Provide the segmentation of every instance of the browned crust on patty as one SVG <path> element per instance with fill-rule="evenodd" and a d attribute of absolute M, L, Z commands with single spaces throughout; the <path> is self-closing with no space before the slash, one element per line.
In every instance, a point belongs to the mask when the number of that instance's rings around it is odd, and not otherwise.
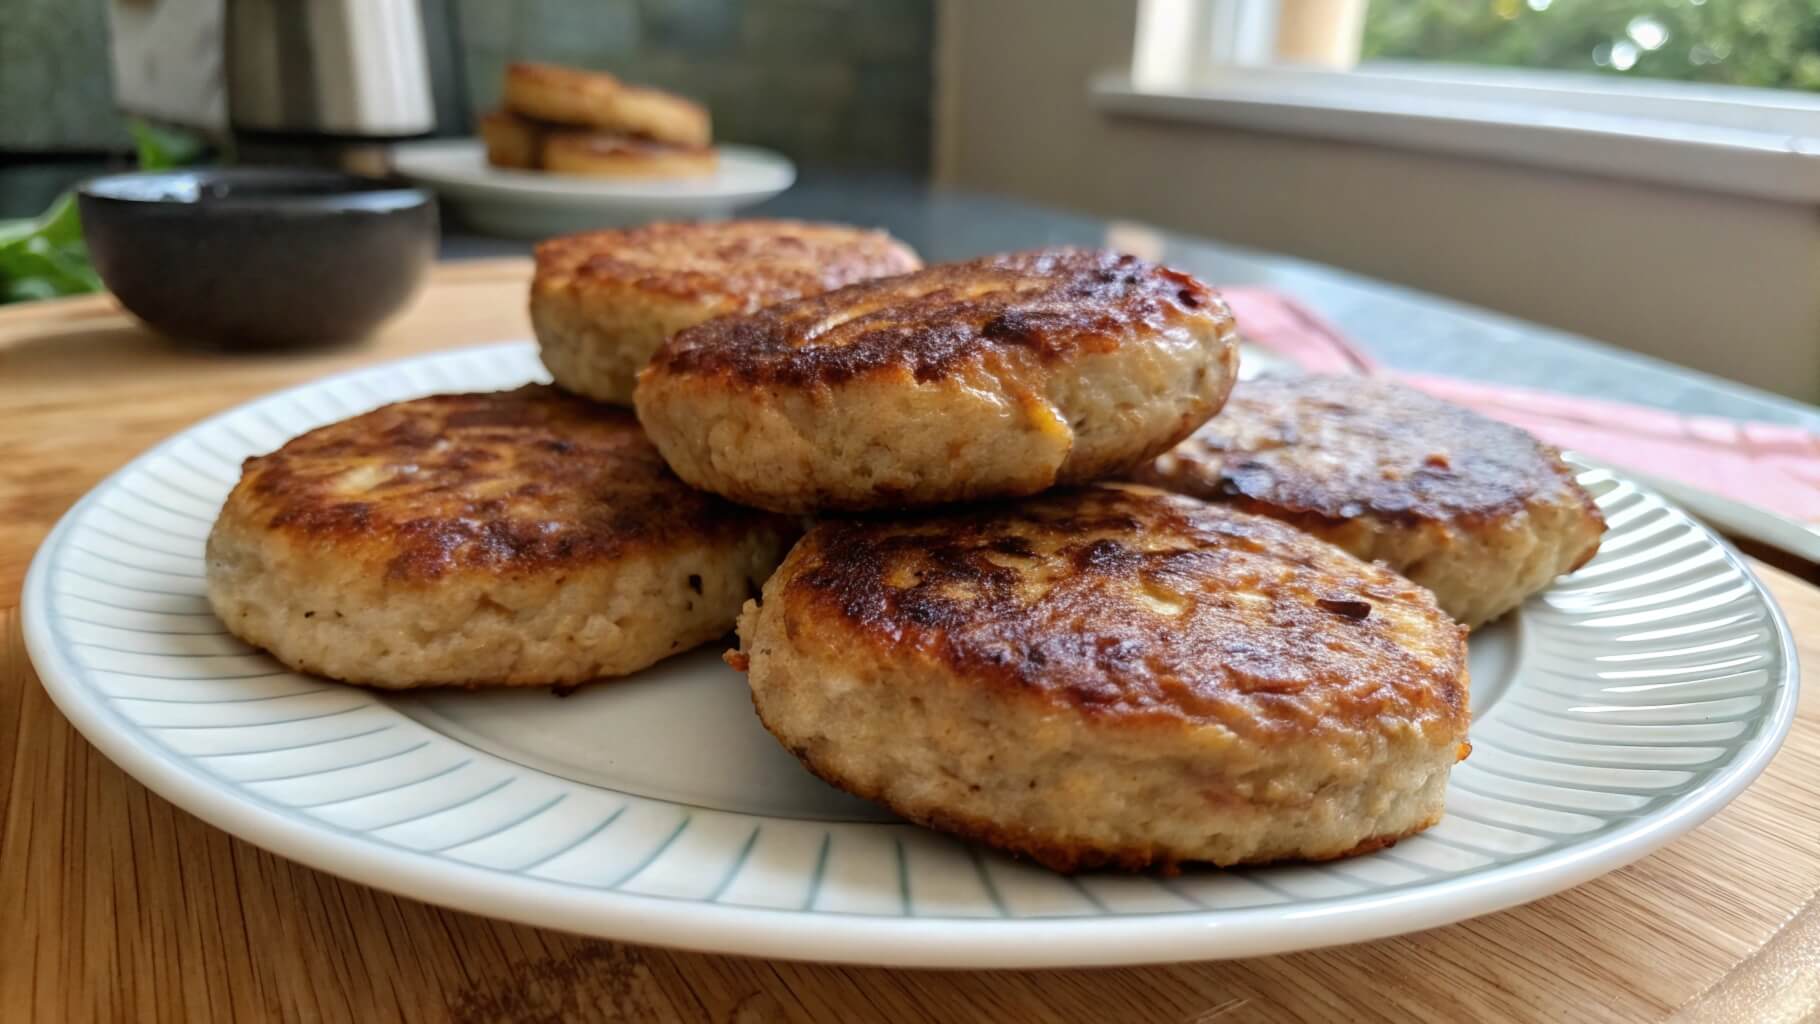
<path fill-rule="evenodd" d="M 780 567 L 786 616 L 840 621 L 843 636 L 892 657 L 923 657 L 957 677 L 1109 726 L 1218 725 L 1246 737 L 1298 737 L 1327 730 L 1368 730 L 1389 719 L 1463 739 L 1468 721 L 1464 632 L 1441 612 L 1426 589 L 1276 521 L 1137 486 L 1101 486 L 1047 494 L 1020 502 L 891 519 L 841 519 L 817 524 Z"/>
<path fill-rule="evenodd" d="M 1510 515 L 1537 501 L 1577 503 L 1591 520 L 1604 523 L 1595 501 L 1578 485 L 1559 453 L 1518 428 L 1388 381 L 1356 376 L 1264 377 L 1236 385 L 1222 411 L 1174 450 L 1133 474 L 1133 479 L 1208 500 L 1216 500 L 1311 527 L 1336 524 L 1364 516 L 1399 524 L 1446 520 L 1468 527 Z M 1590 559 L 1596 545 L 1579 561 Z"/>
<path fill-rule="evenodd" d="M 1056 364 L 1085 354 L 1114 351 L 1134 337 L 1149 336 L 1187 320 L 1200 319 L 1230 325 L 1230 312 L 1210 288 L 1186 274 L 1116 252 L 1056 247 L 947 264 L 777 305 L 750 316 L 714 320 L 678 334 L 655 356 L 650 372 L 723 378 L 745 385 L 829 386 L 878 370 L 905 370 L 921 382 L 942 378 L 962 364 L 1008 357 Z"/>
<path fill-rule="evenodd" d="M 390 405 L 301 435 L 268 455 L 248 459 L 223 512 L 309 549 L 332 546 L 337 558 L 358 560 L 397 583 L 426 583 L 454 574 L 551 574 L 640 552 L 659 551 L 714 538 L 737 538 L 764 519 L 789 532 L 788 520 L 736 506 L 687 487 L 671 473 L 630 413 L 577 399 L 544 385 L 504 392 L 434 396 Z"/>
<path fill-rule="evenodd" d="M 633 294 L 666 301 L 702 304 L 717 313 L 751 312 L 767 305 L 829 290 L 872 278 L 908 272 L 922 266 L 913 250 L 885 232 L 843 225 L 784 220 L 752 219 L 701 223 L 660 223 L 634 228 L 587 232 L 550 239 L 537 245 L 533 297 L 602 294 Z"/>

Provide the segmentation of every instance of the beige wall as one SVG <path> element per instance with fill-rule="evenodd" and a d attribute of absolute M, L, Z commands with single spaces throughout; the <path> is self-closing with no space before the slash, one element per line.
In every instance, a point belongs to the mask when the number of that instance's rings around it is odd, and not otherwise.
<path fill-rule="evenodd" d="M 1088 104 L 1090 74 L 1129 63 L 1136 0 L 944 0 L 939 21 L 936 169 L 942 180 L 1301 256 L 1493 308 L 1810 401 L 1820 401 L 1820 209 L 1418 152 L 1096 113 Z"/>

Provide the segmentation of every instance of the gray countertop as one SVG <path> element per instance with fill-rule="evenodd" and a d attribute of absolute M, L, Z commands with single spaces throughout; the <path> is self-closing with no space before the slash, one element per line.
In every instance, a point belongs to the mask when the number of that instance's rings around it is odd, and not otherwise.
<path fill-rule="evenodd" d="M 1135 229 L 1156 247 L 1147 252 L 1215 284 L 1268 284 L 1305 302 L 1389 368 L 1570 393 L 1679 411 L 1798 425 L 1820 432 L 1819 408 L 1574 335 L 1316 264 L 1173 233 L 1162 227 L 1115 223 L 999 197 L 929 187 L 900 177 L 807 172 L 793 189 L 747 213 L 839 221 L 885 228 L 914 246 L 931 263 L 1047 244 L 1129 245 Z M 450 224 L 442 247 L 447 258 L 469 258 L 529 253 L 530 243 L 465 234 L 459 224 Z"/>

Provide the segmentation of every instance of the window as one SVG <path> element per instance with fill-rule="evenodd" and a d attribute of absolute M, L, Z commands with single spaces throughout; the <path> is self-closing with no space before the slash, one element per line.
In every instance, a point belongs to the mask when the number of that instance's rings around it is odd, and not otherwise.
<path fill-rule="evenodd" d="M 1593 73 L 1632 79 L 1654 79 L 1820 92 L 1820 0 L 1141 0 L 1139 44 L 1151 48 L 1150 58 L 1202 65 L 1257 65 L 1281 63 L 1337 68 L 1418 62 Z"/>
<path fill-rule="evenodd" d="M 1363 22 L 1361 56 L 1366 67 L 1379 60 L 1428 61 L 1587 72 L 1630 77 L 1820 92 L 1820 4 L 1809 0 L 1492 0 L 1486 3 L 1451 0 L 1369 0 Z"/>
<path fill-rule="evenodd" d="M 1098 109 L 1111 113 L 1423 149 L 1776 199 L 1820 202 L 1820 0 L 1141 0 L 1131 69 L 1097 77 L 1091 90 Z"/>

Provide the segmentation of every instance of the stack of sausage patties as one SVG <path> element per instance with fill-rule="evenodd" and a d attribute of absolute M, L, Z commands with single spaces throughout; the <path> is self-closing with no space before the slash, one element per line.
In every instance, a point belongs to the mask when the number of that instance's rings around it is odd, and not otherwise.
<path fill-rule="evenodd" d="M 588 176 L 657 178 L 696 177 L 713 173 L 717 164 L 707 110 L 691 100 L 657 89 L 626 84 L 611 74 L 546 64 L 514 63 L 505 70 L 502 108 L 482 116 L 479 126 L 490 164 L 501 167 Z"/>
<path fill-rule="evenodd" d="M 555 383 L 499 392 L 434 395 L 396 403 L 318 428 L 246 463 L 208 541 L 208 582 L 213 607 L 233 632 L 299 670 L 389 690 L 443 685 L 564 687 L 630 673 L 724 635 L 801 530 L 796 518 L 751 510 L 690 487 L 670 472 L 629 409 L 635 373 L 672 332 L 709 319 L 920 266 L 914 252 L 883 232 L 787 220 L 653 225 L 552 239 L 539 248 L 531 311 Z"/>
<path fill-rule="evenodd" d="M 764 725 L 818 776 L 916 821 L 1028 856 L 1060 870 L 1330 858 L 1375 849 L 1438 821 L 1451 765 L 1466 754 L 1469 716 L 1465 629 L 1444 613 L 1429 590 L 1278 519 L 1119 480 L 1144 471 L 1216 416 L 1237 379 L 1236 325 L 1218 295 L 1195 278 L 1123 253 L 1062 248 L 993 256 L 864 283 L 680 331 L 659 349 L 636 383 L 637 414 L 667 462 L 685 482 L 748 506 L 817 519 L 740 617 L 736 653 Z"/>
<path fill-rule="evenodd" d="M 1332 858 L 1379 848 L 1439 820 L 1451 766 L 1470 749 L 1466 631 L 1592 556 L 1599 515 L 1558 455 L 1520 432 L 1379 382 L 1308 379 L 1238 383 L 1237 327 L 1217 293 L 1188 274 L 1123 253 L 1055 247 L 927 267 L 889 236 L 836 225 L 736 222 L 589 233 L 540 245 L 530 308 L 553 387 L 405 402 L 307 435 L 249 464 L 210 540 L 210 598 L 235 632 L 296 666 L 369 685 L 564 685 L 631 671 L 738 626 L 730 663 L 745 672 L 762 723 L 818 776 L 908 817 L 1065 870 Z"/>

